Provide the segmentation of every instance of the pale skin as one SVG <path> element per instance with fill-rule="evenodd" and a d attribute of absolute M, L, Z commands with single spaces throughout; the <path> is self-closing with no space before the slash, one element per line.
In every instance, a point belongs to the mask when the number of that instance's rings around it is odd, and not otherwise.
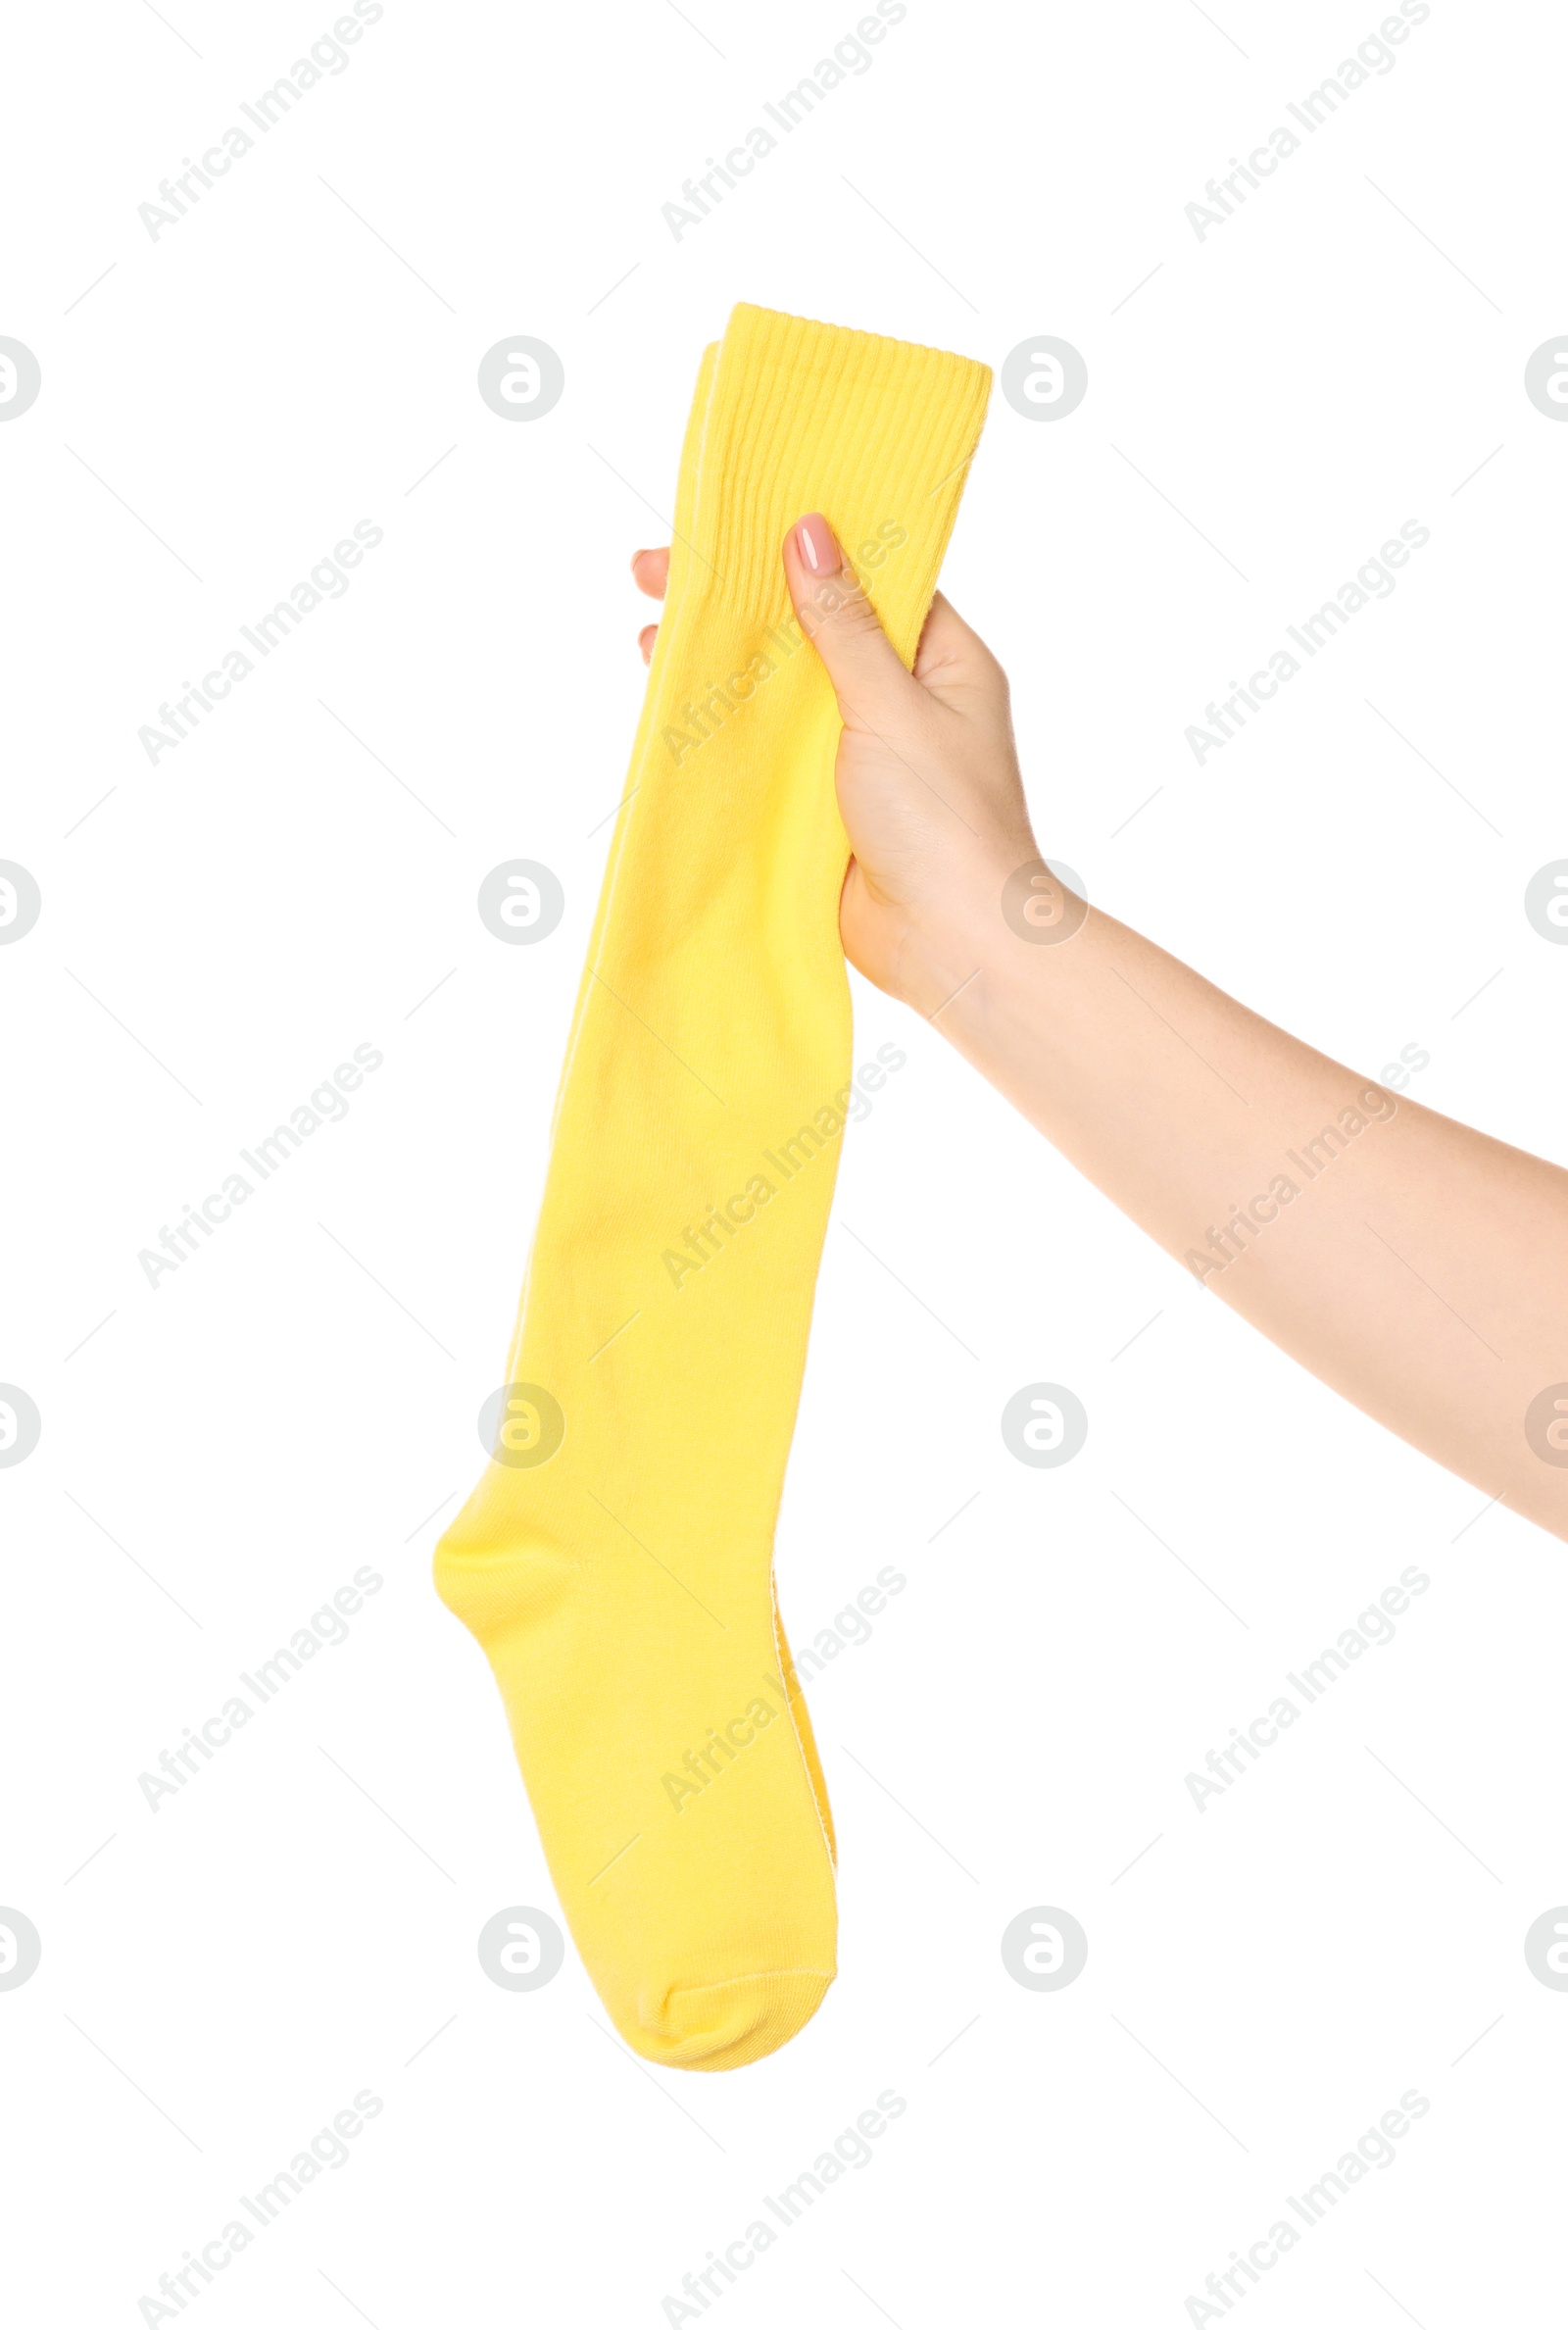
<path fill-rule="evenodd" d="M 845 956 L 872 984 L 925 1017 L 1105 1195 L 1242 1317 L 1360 1410 L 1493 1499 L 1568 1539 L 1568 1172 L 1385 1089 L 1289 1035 L 1097 907 L 1086 910 L 1045 870 L 1018 773 L 1005 673 L 943 596 L 934 599 L 911 673 L 897 655 L 820 514 L 792 526 L 781 555 L 791 597 L 834 686 L 844 725 L 835 766 L 838 803 L 853 854 L 840 908 Z M 656 599 L 666 589 L 668 551 L 646 550 L 632 560 L 637 586 Z M 639 640 L 648 661 L 657 625 Z"/>

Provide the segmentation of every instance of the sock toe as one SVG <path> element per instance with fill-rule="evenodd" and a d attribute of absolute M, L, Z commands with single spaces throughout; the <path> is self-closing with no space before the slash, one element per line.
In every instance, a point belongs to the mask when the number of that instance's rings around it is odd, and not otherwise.
<path fill-rule="evenodd" d="M 768 2055 L 786 2044 L 814 2014 L 835 1976 L 811 1967 L 747 1974 L 709 1984 L 675 1986 L 658 2006 L 643 2001 L 637 2023 L 622 2034 L 637 2053 L 665 2066 L 699 2070 L 720 2070 L 741 2066 Z"/>

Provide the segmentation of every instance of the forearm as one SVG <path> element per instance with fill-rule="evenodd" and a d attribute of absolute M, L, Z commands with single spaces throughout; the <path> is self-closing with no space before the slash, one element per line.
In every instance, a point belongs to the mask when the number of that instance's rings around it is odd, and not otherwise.
<path fill-rule="evenodd" d="M 1221 1300 L 1343 1396 L 1484 1492 L 1568 1539 L 1568 1173 L 1396 1096 L 1286 1034 L 1126 927 L 1063 895 L 1034 851 L 1001 667 L 938 593 L 911 672 L 894 650 L 820 512 L 792 527 L 782 555 L 794 605 L 834 685 L 843 725 L 835 773 L 839 804 L 854 855 L 839 910 L 846 954 L 861 972 L 933 1022 L 1084 1174 Z"/>
<path fill-rule="evenodd" d="M 1568 1538 L 1568 1389 L 1553 1441 L 1554 1402 L 1527 1416 L 1547 1387 L 1568 1383 L 1568 1173 L 1394 1094 L 1286 1034 L 1111 917 L 1094 912 L 1060 944 L 1024 942 L 994 907 L 995 891 L 919 946 L 909 992 L 914 1005 L 1088 1177 L 1213 1293 L 1348 1400 L 1484 1491 Z"/>

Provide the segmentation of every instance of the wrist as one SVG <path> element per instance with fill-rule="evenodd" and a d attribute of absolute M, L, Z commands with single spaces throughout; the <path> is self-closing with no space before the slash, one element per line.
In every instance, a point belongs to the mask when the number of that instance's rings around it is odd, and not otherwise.
<path fill-rule="evenodd" d="M 955 864 L 951 877 L 921 915 L 911 916 L 898 961 L 897 998 L 954 1038 L 958 1020 L 971 1019 L 985 989 L 1007 985 L 1013 975 L 1039 967 L 1041 958 L 1075 941 L 1090 914 L 1087 902 L 1036 852 L 993 848 Z M 970 1009 L 957 1009 L 967 996 Z"/>

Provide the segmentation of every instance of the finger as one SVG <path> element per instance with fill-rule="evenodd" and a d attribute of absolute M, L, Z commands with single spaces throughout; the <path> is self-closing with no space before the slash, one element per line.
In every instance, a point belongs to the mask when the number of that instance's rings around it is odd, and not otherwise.
<path fill-rule="evenodd" d="M 920 692 L 883 630 L 873 606 L 847 565 L 826 518 L 811 513 L 792 527 L 782 551 L 787 581 L 802 627 L 821 655 L 847 726 L 858 724 L 877 731 L 911 710 Z"/>
<path fill-rule="evenodd" d="M 662 598 L 666 591 L 670 553 L 667 548 L 644 549 L 634 553 L 631 563 L 631 570 L 637 586 L 644 594 L 653 598 Z"/>
<path fill-rule="evenodd" d="M 934 597 L 922 631 L 914 665 L 914 676 L 920 684 L 938 696 L 965 686 L 1005 684 L 1004 673 L 991 651 L 940 591 Z"/>
<path fill-rule="evenodd" d="M 645 665 L 650 664 L 659 628 L 658 624 L 649 624 L 643 628 L 639 635 L 638 643 Z"/>

